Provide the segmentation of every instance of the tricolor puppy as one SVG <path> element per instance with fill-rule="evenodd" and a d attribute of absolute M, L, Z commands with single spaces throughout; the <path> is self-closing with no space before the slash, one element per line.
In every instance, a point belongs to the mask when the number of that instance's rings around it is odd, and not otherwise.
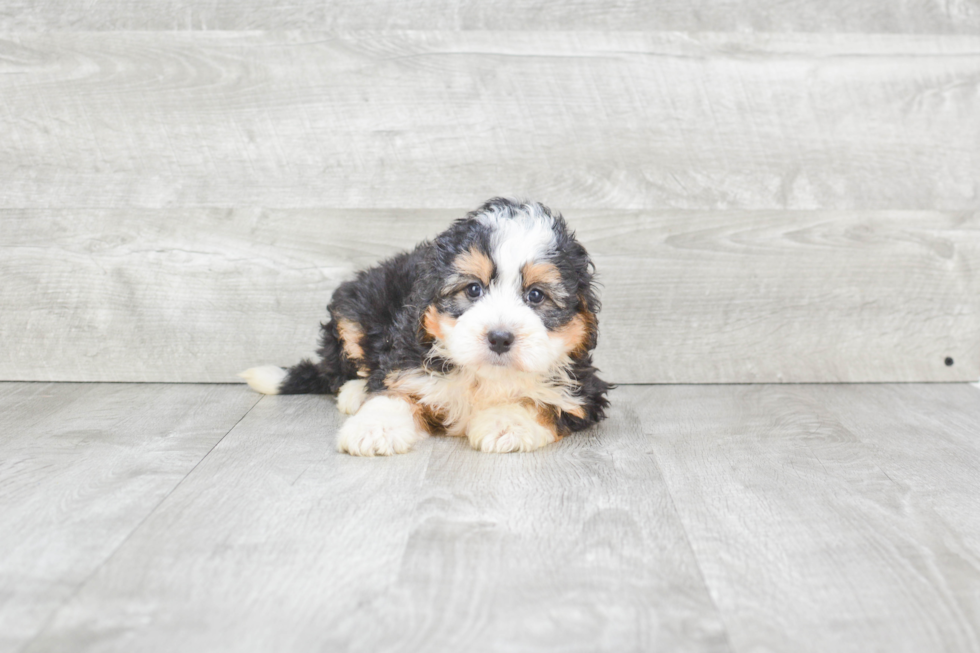
<path fill-rule="evenodd" d="M 363 457 L 408 452 L 414 444 L 434 432 L 467 437 L 473 447 L 484 452 L 531 451 L 603 420 L 608 384 L 597 377 L 590 355 L 596 345 L 599 304 L 593 283 L 593 264 L 560 215 L 537 203 L 523 203 L 497 198 L 455 222 L 437 238 L 362 272 L 336 290 L 328 307 L 330 321 L 322 326 L 319 363 L 306 360 L 291 368 L 259 367 L 241 373 L 252 388 L 267 394 L 336 393 L 339 410 L 350 415 L 338 434 L 338 450 Z"/>

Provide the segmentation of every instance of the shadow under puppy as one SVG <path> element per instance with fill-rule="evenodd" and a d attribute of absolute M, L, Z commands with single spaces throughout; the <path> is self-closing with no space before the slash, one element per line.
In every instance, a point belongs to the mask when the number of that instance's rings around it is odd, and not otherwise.
<path fill-rule="evenodd" d="M 252 368 L 241 374 L 255 390 L 266 394 L 337 393 L 338 410 L 351 415 L 339 431 L 338 450 L 363 456 L 403 453 L 432 432 L 467 437 L 473 447 L 484 452 L 531 451 L 603 420 L 609 385 L 598 377 L 590 356 L 597 342 L 597 316 L 600 306 L 593 283 L 594 265 L 561 216 L 542 205 L 495 198 L 456 222 L 436 238 L 360 273 L 337 288 L 328 307 L 331 321 L 321 326 L 320 362 L 305 360 L 290 369 L 270 366 Z"/>

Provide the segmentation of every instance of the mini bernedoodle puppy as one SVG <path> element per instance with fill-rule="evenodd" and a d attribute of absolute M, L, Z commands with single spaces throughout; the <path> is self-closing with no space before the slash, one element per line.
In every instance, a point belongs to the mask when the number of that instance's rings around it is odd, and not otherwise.
<path fill-rule="evenodd" d="M 305 360 L 288 370 L 272 366 L 253 368 L 241 374 L 253 389 L 266 394 L 336 393 L 338 409 L 350 416 L 339 431 L 338 449 L 360 457 L 408 452 L 415 443 L 435 432 L 467 437 L 473 447 L 484 452 L 532 451 L 604 419 L 609 385 L 598 377 L 590 355 L 597 342 L 597 314 L 600 308 L 593 280 L 594 265 L 561 216 L 542 205 L 495 198 L 456 222 L 436 238 L 360 273 L 337 288 L 328 307 L 330 321 L 321 327 L 320 362 Z"/>

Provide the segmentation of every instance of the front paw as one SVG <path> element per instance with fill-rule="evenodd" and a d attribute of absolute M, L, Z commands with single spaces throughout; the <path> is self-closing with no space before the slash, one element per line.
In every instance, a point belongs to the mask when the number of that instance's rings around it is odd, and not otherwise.
<path fill-rule="evenodd" d="M 472 448 L 488 453 L 529 452 L 556 441 L 558 437 L 554 431 L 540 424 L 529 410 L 521 406 L 502 406 L 482 411 L 473 416 L 467 427 L 467 436 Z"/>
<path fill-rule="evenodd" d="M 337 407 L 340 412 L 349 415 L 355 414 L 367 399 L 366 381 L 362 379 L 357 379 L 348 381 L 341 386 L 337 396 Z"/>
<path fill-rule="evenodd" d="M 371 398 L 361 406 L 359 411 L 345 422 L 339 431 L 337 446 L 338 450 L 356 456 L 390 455 L 409 452 L 414 444 L 425 437 L 426 433 L 420 431 L 416 426 L 409 404 L 403 400 L 382 395 Z"/>

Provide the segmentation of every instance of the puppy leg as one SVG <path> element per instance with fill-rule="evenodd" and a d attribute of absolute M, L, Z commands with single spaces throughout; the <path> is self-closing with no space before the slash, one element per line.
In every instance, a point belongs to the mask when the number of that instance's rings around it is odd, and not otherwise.
<path fill-rule="evenodd" d="M 531 409 L 515 404 L 508 404 L 487 409 L 476 413 L 467 424 L 466 434 L 472 447 L 481 451 L 491 453 L 500 453 L 520 451 L 525 452 L 532 451 L 559 439 L 555 431 L 539 422 L 536 415 Z"/>
<path fill-rule="evenodd" d="M 348 415 L 354 415 L 363 404 L 367 398 L 367 394 L 366 389 L 367 381 L 362 379 L 349 380 L 341 387 L 337 397 L 337 406 L 339 411 Z"/>
<path fill-rule="evenodd" d="M 357 456 L 389 455 L 408 452 L 415 443 L 425 438 L 428 434 L 416 424 L 411 405 L 403 399 L 386 395 L 375 395 L 367 399 L 357 412 L 346 421 L 339 431 L 337 446 L 338 450 Z"/>

